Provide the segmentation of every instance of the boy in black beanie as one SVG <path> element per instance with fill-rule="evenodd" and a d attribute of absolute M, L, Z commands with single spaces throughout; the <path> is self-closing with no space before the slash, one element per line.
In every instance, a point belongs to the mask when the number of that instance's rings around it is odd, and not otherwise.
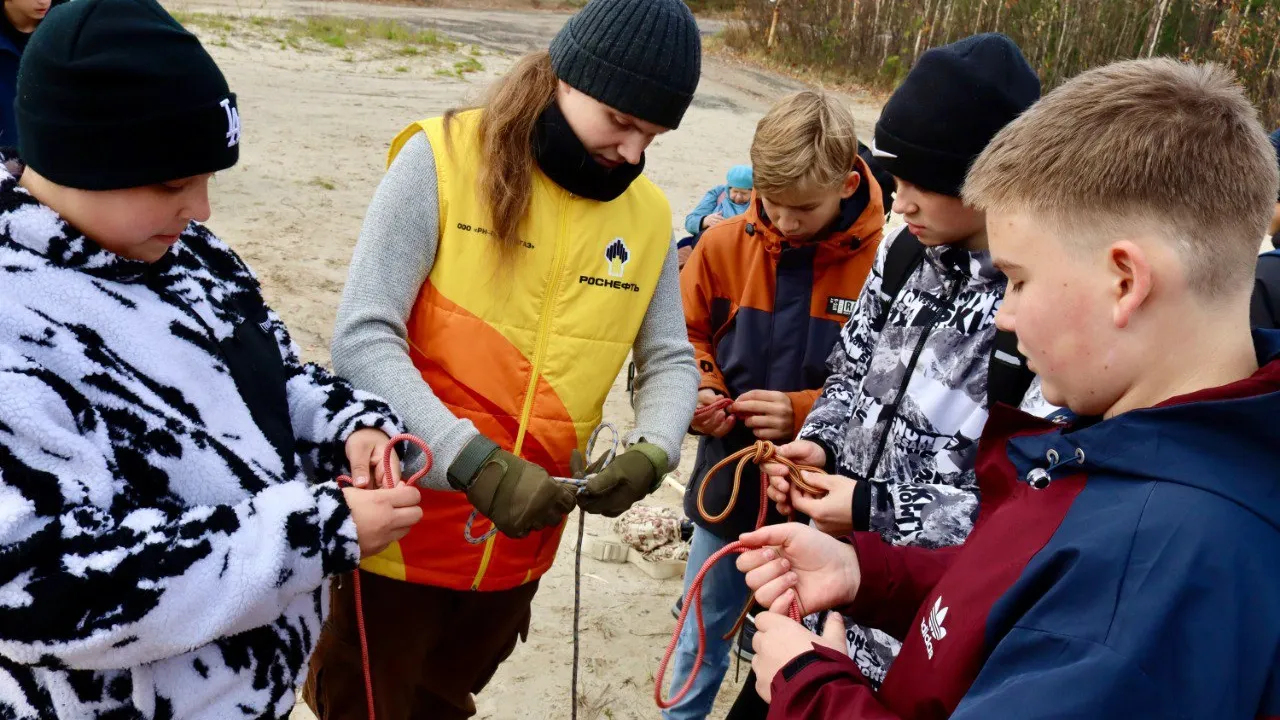
<path fill-rule="evenodd" d="M 871 152 L 898 183 L 893 209 L 907 224 L 886 238 L 853 312 L 829 361 L 833 371 L 795 441 L 779 448 L 779 453 L 796 463 L 824 467 L 830 475 L 813 481 L 830 492 L 821 500 L 805 496 L 787 484 L 782 466 L 766 466 L 771 478 L 769 493 L 784 514 L 794 509 L 811 517 L 819 529 L 839 536 L 855 530 L 876 530 L 893 544 L 932 547 L 960 544 L 971 529 L 977 507 L 974 457 L 990 405 L 998 400 L 1046 412 L 1025 368 L 1001 376 L 1012 380 L 988 387 L 988 372 L 997 335 L 994 319 L 1007 283 L 987 252 L 984 214 L 965 205 L 959 196 L 967 169 L 997 132 L 1040 98 L 1040 81 L 1015 44 L 1001 34 L 983 34 L 926 52 L 887 103 L 876 126 Z M 856 626 L 844 630 L 837 614 L 828 619 L 829 642 L 848 650 L 873 685 L 879 685 L 898 649 L 898 642 L 881 632 Z M 755 717 L 762 704 L 749 685 L 730 718 Z M 752 663 L 758 672 L 771 661 L 767 646 Z M 761 677 L 772 678 L 778 668 L 766 667 Z M 1007 358 L 1017 363 L 1016 342 Z M 819 618 L 807 621 L 816 630 Z"/>
<path fill-rule="evenodd" d="M 241 131 L 235 96 L 199 42 L 152 0 L 80 0 L 54 10 L 34 35 L 21 64 L 16 112 L 21 131 L 21 158 L 0 158 L 17 172 L 0 170 L 0 590 L 0 716 L 11 718 L 287 718 L 303 666 L 321 627 L 327 577 L 348 571 L 401 536 L 421 515 L 417 488 L 339 489 L 334 478 L 349 470 L 365 486 L 400 422 L 385 403 L 300 358 L 281 320 L 264 304 L 259 284 L 240 258 L 200 223 L 209 217 L 208 179 L 237 162 Z"/>

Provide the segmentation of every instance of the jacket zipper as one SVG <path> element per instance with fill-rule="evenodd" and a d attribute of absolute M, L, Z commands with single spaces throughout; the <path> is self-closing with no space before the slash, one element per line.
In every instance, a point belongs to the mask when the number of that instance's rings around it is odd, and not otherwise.
<path fill-rule="evenodd" d="M 867 477 L 869 481 L 876 476 L 893 423 L 899 415 L 899 411 L 912 377 L 914 369 L 932 331 L 937 325 L 941 313 L 937 313 L 916 344 L 895 398 L 894 411 L 883 429 Z M 953 284 L 942 307 L 945 308 L 953 305 L 965 283 L 965 277 L 959 277 Z M 877 500 L 878 509 L 883 511 L 888 509 L 889 501 L 888 492 L 879 492 Z"/>
<path fill-rule="evenodd" d="M 561 205 L 559 232 L 556 236 L 551 278 L 541 309 L 535 349 L 532 360 L 529 381 L 520 417 L 517 435 L 512 451 L 516 456 L 520 455 L 532 412 L 538 381 L 549 338 L 552 312 L 560 287 L 567 253 L 568 217 L 568 205 L 575 196 L 567 193 Z M 496 535 L 487 539 L 479 568 L 472 584 L 471 590 L 478 590 L 492 556 Z"/>

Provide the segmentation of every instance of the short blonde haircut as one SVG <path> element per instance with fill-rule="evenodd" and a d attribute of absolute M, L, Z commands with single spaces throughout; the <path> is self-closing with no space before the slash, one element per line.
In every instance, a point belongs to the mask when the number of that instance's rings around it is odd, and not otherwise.
<path fill-rule="evenodd" d="M 798 188 L 838 188 L 856 165 L 858 144 L 854 119 L 847 107 L 835 98 L 819 91 L 802 91 L 785 98 L 772 107 L 757 125 L 750 153 L 756 190 L 763 195 Z"/>
<path fill-rule="evenodd" d="M 1259 246 L 1273 212 L 1279 179 L 1275 154 L 1255 110 L 1231 72 L 1215 64 L 1192 65 L 1162 58 L 1119 62 L 1082 73 L 1045 97 L 997 135 L 970 169 L 963 191 L 965 202 L 981 210 L 1032 214 L 1069 236 L 1101 239 L 1151 230 L 1177 245 L 1192 288 L 1207 298 L 1236 297 L 1252 278 Z"/>

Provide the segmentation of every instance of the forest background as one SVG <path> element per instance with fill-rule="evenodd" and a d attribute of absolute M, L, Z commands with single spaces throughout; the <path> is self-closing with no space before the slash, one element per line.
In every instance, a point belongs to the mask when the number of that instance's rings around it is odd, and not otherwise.
<path fill-rule="evenodd" d="M 766 59 L 769 63 L 819 75 L 822 80 L 851 82 L 873 90 L 893 90 L 925 50 L 980 32 L 1004 32 L 1020 46 L 1048 90 L 1083 70 L 1120 59 L 1166 55 L 1187 61 L 1214 61 L 1230 67 L 1245 85 L 1269 128 L 1280 125 L 1277 68 L 1280 57 L 1280 0 L 688 0 L 695 10 L 731 14 L 722 39 L 729 50 Z"/>

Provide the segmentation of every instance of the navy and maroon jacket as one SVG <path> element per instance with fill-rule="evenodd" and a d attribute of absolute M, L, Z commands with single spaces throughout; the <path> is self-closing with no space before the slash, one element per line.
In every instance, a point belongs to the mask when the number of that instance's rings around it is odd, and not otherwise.
<path fill-rule="evenodd" d="M 853 195 L 842 202 L 840 214 L 827 233 L 803 244 L 791 244 L 771 224 L 756 194 L 747 212 L 707 229 L 681 272 L 681 290 L 689 338 L 701 373 L 700 388 L 711 388 L 732 400 L 753 389 L 787 392 L 794 412 L 794 434 L 803 423 L 830 372 L 826 362 L 870 272 L 883 233 L 884 213 L 879 185 L 865 162 L 858 158 L 856 167 L 863 180 Z M 685 512 L 693 520 L 720 537 L 731 539 L 753 528 L 760 506 L 754 472 L 729 518 L 714 526 L 703 522 L 696 509 L 696 495 L 705 472 L 718 461 L 755 441 L 753 433 L 741 420 L 725 438 L 701 437 L 694 472 L 685 496 Z M 706 508 L 713 513 L 721 511 L 729 500 L 733 469 L 728 467 L 714 478 L 705 495 Z M 770 507 L 774 520 L 782 518 Z"/>
<path fill-rule="evenodd" d="M 977 469 L 982 496 L 978 523 L 963 546 L 938 550 L 889 546 L 875 533 L 856 533 L 852 539 L 863 569 L 857 601 L 844 610 L 860 623 L 882 629 L 904 643 L 879 692 L 873 692 L 851 659 L 822 647 L 793 659 L 773 680 L 770 719 L 1007 718 L 1280 718 L 1280 425 L 1280 332 L 1256 332 L 1254 339 L 1262 368 L 1250 378 L 1100 421 L 1057 426 L 1001 406 L 993 410 L 982 439 Z"/>

